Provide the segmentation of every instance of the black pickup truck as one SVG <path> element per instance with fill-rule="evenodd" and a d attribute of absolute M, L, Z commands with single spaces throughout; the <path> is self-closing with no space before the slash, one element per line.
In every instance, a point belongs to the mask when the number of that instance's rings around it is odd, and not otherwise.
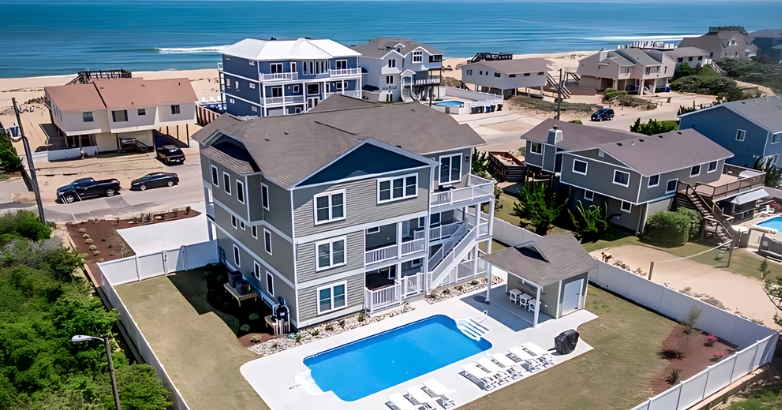
<path fill-rule="evenodd" d="M 120 182 L 116 179 L 96 180 L 90 177 L 75 180 L 70 184 L 57 189 L 57 196 L 63 203 L 71 203 L 77 200 L 82 200 L 95 197 L 99 197 L 104 195 L 110 197 L 115 195 L 120 189 Z"/>

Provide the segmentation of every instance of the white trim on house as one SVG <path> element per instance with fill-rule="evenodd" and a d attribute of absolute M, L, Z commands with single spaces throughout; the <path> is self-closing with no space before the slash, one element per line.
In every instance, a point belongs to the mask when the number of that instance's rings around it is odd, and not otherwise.
<path fill-rule="evenodd" d="M 576 174 L 585 175 L 587 175 L 588 169 L 588 162 L 576 159 L 573 160 L 572 168 L 572 172 Z M 584 164 L 584 171 L 583 173 L 576 170 L 576 163 Z"/>
<path fill-rule="evenodd" d="M 418 173 L 412 173 L 398 176 L 382 178 L 377 179 L 377 194 L 376 196 L 377 204 L 381 204 L 399 201 L 418 197 Z M 394 198 L 394 181 L 400 179 L 402 180 L 402 196 Z M 381 184 L 388 181 L 389 185 L 388 191 L 389 197 L 388 199 L 381 199 Z M 406 179 L 411 177 L 415 178 L 414 190 L 414 194 L 410 195 L 407 194 L 408 183 Z"/>
<path fill-rule="evenodd" d="M 264 250 L 270 255 L 272 255 L 272 237 L 271 233 L 268 229 L 264 228 Z"/>
<path fill-rule="evenodd" d="M 594 196 L 595 192 L 593 191 L 584 189 L 584 193 L 583 198 L 586 200 L 590 201 L 594 201 Z M 587 193 L 592 194 L 588 196 L 587 197 Z"/>
<path fill-rule="evenodd" d="M 212 172 L 211 177 L 212 181 L 211 181 L 214 186 L 219 188 L 219 170 L 216 166 L 212 165 L 211 164 L 211 159 L 210 162 L 211 170 Z M 214 181 L 217 180 L 216 182 Z"/>
<path fill-rule="evenodd" d="M 257 227 L 256 225 L 252 225 L 251 228 L 251 233 L 254 239 L 258 240 L 257 231 Z"/>
<path fill-rule="evenodd" d="M 737 141 L 744 142 L 746 137 L 746 130 L 741 129 L 737 129 L 737 131 L 735 139 Z"/>
<path fill-rule="evenodd" d="M 260 104 L 259 103 L 248 100 L 242 98 L 229 93 L 223 91 L 222 93 L 230 97 L 256 106 L 261 108 L 264 107 Z M 262 88 L 265 89 L 265 88 L 266 87 Z"/>
<path fill-rule="evenodd" d="M 253 267 L 253 276 L 260 282 L 262 282 L 262 278 L 260 276 L 260 270 L 261 266 L 255 259 L 253 262 L 254 266 Z"/>
<path fill-rule="evenodd" d="M 346 189 L 340 189 L 342 190 L 329 191 L 319 194 L 313 196 L 313 199 L 314 225 L 319 225 L 339 221 L 346 219 Z M 318 209 L 317 200 L 324 197 L 328 198 L 328 205 L 326 209 L 328 209 L 328 219 L 320 220 L 318 218 Z M 332 200 L 332 196 L 342 195 L 342 216 L 338 217 L 333 216 L 334 206 Z"/>
<path fill-rule="evenodd" d="M 298 289 L 305 289 L 310 288 L 332 282 L 340 280 L 345 280 L 348 278 L 359 275 L 363 275 L 366 273 L 366 269 L 363 267 L 361 268 L 343 272 L 337 274 L 325 276 L 320 278 L 307 281 L 303 282 L 297 284 Z"/>
<path fill-rule="evenodd" d="M 631 174 L 628 172 L 623 171 L 619 170 L 614 170 L 614 173 L 612 178 L 612 182 L 613 184 L 625 187 L 629 187 L 630 182 L 631 178 Z M 617 173 L 622 173 L 627 175 L 627 181 L 626 185 L 621 183 L 616 181 L 616 177 Z"/>
<path fill-rule="evenodd" d="M 262 208 L 266 210 L 270 210 L 270 200 L 268 187 L 265 183 L 261 183 L 261 190 Z"/>
<path fill-rule="evenodd" d="M 213 222 L 213 225 L 219 228 L 232 242 L 235 247 L 238 243 L 239 248 L 240 247 L 252 257 L 257 261 L 259 261 L 265 267 L 267 271 L 270 271 L 287 285 L 295 290 L 296 286 L 286 278 L 270 265 L 265 262 L 263 258 L 260 257 L 256 254 L 240 241 L 239 241 L 225 229 L 218 224 Z"/>
<path fill-rule="evenodd" d="M 343 309 L 348 306 L 347 299 L 347 281 L 341 281 L 320 287 L 316 289 L 316 298 L 318 316 L 319 315 Z M 321 310 L 321 305 L 320 292 L 326 289 L 330 289 L 330 302 L 331 308 L 326 310 Z M 334 299 L 335 293 L 334 294 L 335 287 L 343 286 L 343 291 L 342 295 L 343 299 L 343 305 L 341 306 L 335 307 Z"/>
<path fill-rule="evenodd" d="M 266 275 L 266 290 L 269 295 L 273 297 L 275 296 L 274 291 L 274 275 L 270 273 L 267 270 Z"/>
<path fill-rule="evenodd" d="M 266 228 L 274 232 L 281 237 L 287 241 L 293 244 L 295 242 L 289 236 L 281 231 L 277 228 L 267 222 L 263 220 L 252 223 L 246 221 L 240 216 L 239 216 L 221 202 L 217 200 L 213 200 L 213 203 L 218 205 L 225 211 L 230 215 L 236 218 L 237 220 L 242 221 L 247 225 L 252 226 L 258 226 Z"/>
<path fill-rule="evenodd" d="M 315 243 L 315 258 L 316 272 L 332 269 L 341 266 L 346 265 L 347 261 L 347 236 L 342 236 L 320 241 Z M 325 266 L 320 266 L 319 249 L 320 245 L 329 244 L 329 265 Z M 338 242 L 342 242 L 343 246 L 342 253 L 343 253 L 342 262 L 338 263 L 334 263 L 334 243 Z"/>
<path fill-rule="evenodd" d="M 719 161 L 712 161 L 708 163 L 707 164 L 707 173 L 712 173 L 716 171 L 717 171 Z M 711 169 L 711 165 L 714 164 L 714 169 Z"/>
<path fill-rule="evenodd" d="M 397 217 L 355 225 L 320 233 L 294 238 L 294 243 L 297 244 L 308 243 L 325 239 L 338 235 L 345 235 L 356 232 L 365 230 L 372 227 L 392 224 L 412 219 L 428 216 L 428 211 L 424 210 L 424 211 L 415 212 Z"/>
<path fill-rule="evenodd" d="M 678 178 L 675 178 L 670 180 L 666 181 L 665 194 L 675 194 L 678 187 Z M 673 190 L 668 191 L 668 183 L 669 185 L 671 181 L 675 181 L 676 183 Z"/>
<path fill-rule="evenodd" d="M 244 187 L 244 183 L 238 179 L 236 181 L 237 197 L 237 201 L 243 204 L 245 204 L 244 195 L 245 197 Z"/>
<path fill-rule="evenodd" d="M 605 197 L 615 199 L 621 201 L 629 202 L 627 200 L 607 194 L 600 192 L 594 191 L 598 194 Z M 588 190 L 588 188 L 582 187 L 582 186 L 571 183 L 565 181 L 560 178 L 560 182 L 567 185 L 572 186 L 579 189 Z M 634 205 L 638 205 L 646 202 L 630 202 Z"/>
<path fill-rule="evenodd" d="M 622 212 L 631 213 L 632 213 L 632 209 L 633 205 L 631 202 L 626 201 L 622 201 L 620 205 L 620 209 Z M 629 209 L 623 209 L 625 208 L 625 204 L 627 204 L 629 205 Z"/>
<path fill-rule="evenodd" d="M 654 174 L 656 175 L 649 176 L 648 179 L 647 188 L 651 188 L 659 186 L 660 180 L 660 174 Z M 653 184 L 652 183 L 652 177 L 657 177 L 657 182 Z"/>
<path fill-rule="evenodd" d="M 612 155 L 608 154 L 608 156 L 621 163 L 623 165 L 619 165 L 612 163 L 576 154 L 576 153 L 580 152 L 593 150 L 598 148 L 598 151 L 604 151 L 595 146 L 591 148 L 586 148 L 571 150 L 563 150 L 558 153 L 559 155 L 566 154 L 571 155 L 575 157 L 584 158 L 589 160 L 604 163 L 616 167 L 628 169 L 636 172 L 641 173 L 638 170 L 621 160 Z M 555 147 L 557 146 L 551 145 L 546 143 L 545 145 Z"/>
<path fill-rule="evenodd" d="M 241 253 L 238 246 L 237 246 L 235 242 L 232 247 L 233 255 L 233 259 L 234 263 L 238 266 L 240 271 L 241 265 Z"/>
<path fill-rule="evenodd" d="M 439 186 L 440 185 L 457 183 L 461 181 L 463 177 L 462 172 L 462 164 L 461 166 L 462 158 L 462 153 L 458 153 L 456 154 L 451 154 L 438 156 L 438 164 L 440 167 L 438 177 Z M 450 158 L 449 163 L 448 181 L 442 181 L 442 158 Z M 455 180 L 451 178 L 451 173 L 453 166 L 453 157 L 459 157 L 457 162 L 459 165 L 459 178 Z"/>
<path fill-rule="evenodd" d="M 538 155 L 543 155 L 543 143 L 534 141 L 530 141 L 530 153 Z M 539 146 L 539 151 L 535 152 L 534 146 Z"/>
<path fill-rule="evenodd" d="M 231 195 L 230 176 L 231 175 L 224 171 L 223 174 L 223 179 L 224 191 L 229 195 Z"/>
<path fill-rule="evenodd" d="M 690 177 L 692 177 L 699 176 L 701 173 L 701 168 L 702 164 L 697 164 L 690 167 Z M 696 166 L 697 168 L 697 172 L 695 172 Z"/>

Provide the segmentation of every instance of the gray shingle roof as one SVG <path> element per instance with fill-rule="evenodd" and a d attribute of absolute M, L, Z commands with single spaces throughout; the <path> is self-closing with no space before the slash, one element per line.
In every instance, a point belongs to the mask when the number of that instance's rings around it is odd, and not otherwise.
<path fill-rule="evenodd" d="M 782 29 L 763 29 L 765 30 L 760 30 L 749 33 L 749 36 L 755 38 L 765 38 L 778 39 L 782 39 Z"/>
<path fill-rule="evenodd" d="M 351 45 L 351 47 L 365 57 L 382 58 L 399 44 L 402 44 L 400 54 L 405 55 L 417 48 L 422 47 L 432 54 L 442 54 L 442 52 L 429 45 L 405 38 L 389 38 L 380 37 L 369 40 L 366 44 Z"/>
<path fill-rule="evenodd" d="M 607 54 L 606 60 L 607 59 L 608 59 L 612 60 L 621 66 L 632 66 L 636 65 L 636 63 L 615 52 L 616 51 L 612 51 Z"/>
<path fill-rule="evenodd" d="M 634 134 L 628 131 L 623 131 L 598 127 L 588 126 L 550 119 L 547 119 L 523 135 L 522 138 L 531 141 L 546 142 L 548 136 L 548 132 L 555 124 L 563 133 L 563 139 L 557 146 L 567 150 L 577 150 L 596 147 L 600 144 L 626 140 L 636 137 L 639 134 Z"/>
<path fill-rule="evenodd" d="M 665 54 L 673 58 L 685 57 L 696 56 L 708 56 L 709 52 L 697 47 L 678 47 L 671 50 L 664 51 Z"/>
<path fill-rule="evenodd" d="M 555 235 L 538 238 L 529 243 L 505 249 L 499 252 L 483 256 L 484 259 L 496 266 L 512 274 L 541 286 L 545 286 L 589 271 L 598 267 L 598 261 L 591 257 L 571 233 L 561 233 Z"/>
<path fill-rule="evenodd" d="M 548 72 L 550 69 L 549 65 L 552 64 L 543 58 L 529 58 L 527 59 L 495 60 L 487 61 L 481 61 L 474 63 L 461 66 L 461 69 L 469 68 L 476 65 L 483 65 L 503 73 L 508 74 L 528 73 L 537 72 Z"/>
<path fill-rule="evenodd" d="M 662 63 L 652 56 L 647 50 L 643 50 L 638 48 L 627 48 L 625 49 L 616 50 L 615 52 L 628 60 L 641 65 L 646 66 L 652 66 L 659 65 Z"/>
<path fill-rule="evenodd" d="M 778 96 L 769 96 L 760 98 L 730 102 L 721 104 L 715 107 L 725 107 L 747 118 L 772 133 L 782 132 L 782 97 Z"/>
<path fill-rule="evenodd" d="M 194 134 L 193 138 L 202 144 L 217 132 L 233 138 L 244 144 L 259 169 L 264 175 L 285 188 L 292 186 L 322 167 L 332 162 L 349 150 L 367 140 L 375 140 L 419 154 L 425 154 L 484 144 L 484 140 L 467 125 L 458 124 L 451 116 L 416 103 L 404 104 L 387 104 L 365 103 L 366 108 L 353 108 L 356 99 L 337 95 L 325 100 L 323 111 L 295 115 L 260 118 L 254 117 L 241 119 L 228 115 L 223 115 Z"/>

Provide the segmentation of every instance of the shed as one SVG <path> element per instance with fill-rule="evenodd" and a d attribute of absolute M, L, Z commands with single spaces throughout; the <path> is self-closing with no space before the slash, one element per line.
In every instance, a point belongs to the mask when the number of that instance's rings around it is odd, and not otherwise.
<path fill-rule="evenodd" d="M 586 298 L 589 272 L 598 268 L 598 261 L 591 257 L 571 233 L 561 233 L 553 236 L 539 238 L 483 257 L 486 261 L 508 273 L 506 284 L 506 294 L 515 289 L 532 296 L 539 302 L 534 312 L 533 326 L 537 325 L 540 311 L 555 319 L 584 308 Z"/>

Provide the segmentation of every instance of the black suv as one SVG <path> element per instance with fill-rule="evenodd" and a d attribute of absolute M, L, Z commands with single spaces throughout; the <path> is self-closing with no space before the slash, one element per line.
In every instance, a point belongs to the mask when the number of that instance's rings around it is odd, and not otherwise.
<path fill-rule="evenodd" d="M 158 148 L 156 152 L 156 155 L 158 159 L 162 160 L 165 164 L 170 165 L 174 163 L 184 163 L 185 156 L 181 149 L 173 145 L 165 145 Z"/>
<path fill-rule="evenodd" d="M 614 117 L 614 110 L 609 108 L 602 108 L 592 114 L 591 119 L 593 121 L 603 121 L 612 120 Z"/>

